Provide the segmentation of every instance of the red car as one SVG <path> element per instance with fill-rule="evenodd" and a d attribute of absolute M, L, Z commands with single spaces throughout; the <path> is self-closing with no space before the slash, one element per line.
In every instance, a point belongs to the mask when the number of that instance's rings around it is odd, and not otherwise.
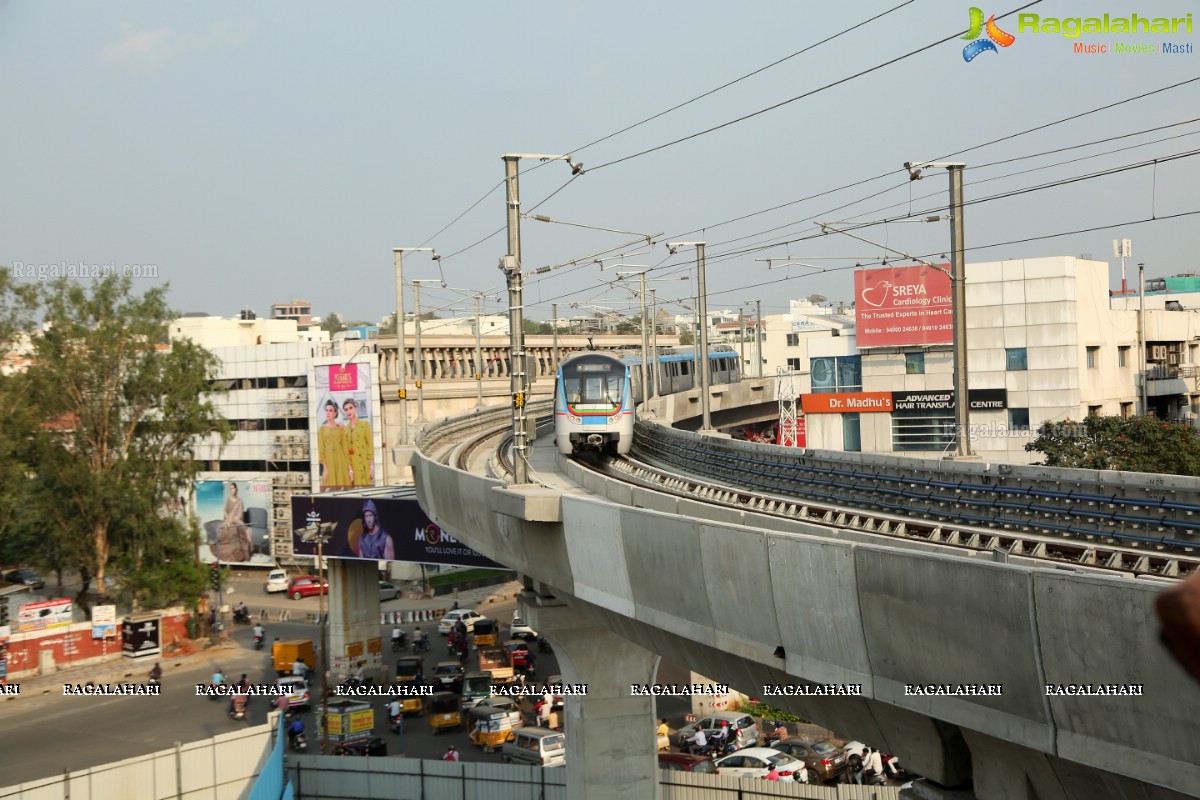
<path fill-rule="evenodd" d="M 294 601 L 305 597 L 328 593 L 328 581 L 323 581 L 317 576 L 307 575 L 297 577 L 291 580 L 288 586 L 287 593 Z"/>

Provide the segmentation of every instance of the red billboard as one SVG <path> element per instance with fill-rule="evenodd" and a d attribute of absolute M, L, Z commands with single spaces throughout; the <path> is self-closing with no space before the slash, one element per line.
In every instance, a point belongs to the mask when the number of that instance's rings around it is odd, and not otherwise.
<path fill-rule="evenodd" d="M 856 332 L 858 347 L 890 347 L 914 345 L 951 344 L 953 340 L 952 284 L 949 273 L 950 265 L 944 264 L 944 271 L 923 265 L 863 270 L 855 272 Z"/>

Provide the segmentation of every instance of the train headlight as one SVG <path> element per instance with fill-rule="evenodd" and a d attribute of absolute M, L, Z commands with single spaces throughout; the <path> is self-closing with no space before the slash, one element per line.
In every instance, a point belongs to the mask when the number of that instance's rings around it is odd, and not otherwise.
<path fill-rule="evenodd" d="M 581 418 L 572 414 L 568 414 L 569 421 L 574 424 L 581 424 Z"/>

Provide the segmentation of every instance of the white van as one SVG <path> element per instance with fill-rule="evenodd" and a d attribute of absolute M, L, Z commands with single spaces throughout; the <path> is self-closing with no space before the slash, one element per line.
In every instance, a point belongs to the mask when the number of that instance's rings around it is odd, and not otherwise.
<path fill-rule="evenodd" d="M 278 569 L 269 571 L 265 584 L 265 590 L 267 593 L 284 592 L 288 590 L 289 579 L 286 570 Z"/>
<path fill-rule="evenodd" d="M 566 760 L 565 736 L 562 732 L 536 727 L 521 727 L 513 731 L 512 740 L 503 743 L 501 752 L 504 762 L 547 767 L 565 766 Z"/>

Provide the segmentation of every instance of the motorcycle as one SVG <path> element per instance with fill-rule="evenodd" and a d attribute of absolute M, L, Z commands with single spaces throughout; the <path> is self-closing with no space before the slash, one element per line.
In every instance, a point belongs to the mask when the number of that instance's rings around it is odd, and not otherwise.
<path fill-rule="evenodd" d="M 412 650 L 413 654 L 421 654 L 429 652 L 430 646 L 428 638 L 422 638 L 420 639 L 415 639 L 412 643 Z"/>
<path fill-rule="evenodd" d="M 289 744 L 292 750 L 296 752 L 304 752 L 307 748 L 307 742 L 305 734 L 301 732 L 289 736 Z"/>
<path fill-rule="evenodd" d="M 241 701 L 235 700 L 231 705 L 228 711 L 229 716 L 236 721 L 242 721 L 246 718 L 248 707 L 248 699 L 242 699 Z"/>
<path fill-rule="evenodd" d="M 392 637 L 392 653 L 400 652 L 407 644 L 407 635 L 402 630 L 399 637 Z"/>
<path fill-rule="evenodd" d="M 548 640 L 544 637 L 539 636 L 537 639 L 537 645 L 539 653 L 547 653 L 551 652 L 551 646 Z"/>
<path fill-rule="evenodd" d="M 259 634 L 254 636 L 254 650 L 261 650 L 263 646 L 265 638 L 265 633 L 263 634 Z"/>
<path fill-rule="evenodd" d="M 370 686 L 374 684 L 373 677 L 357 675 L 344 676 L 341 685 L 344 689 L 353 690 Z"/>
<path fill-rule="evenodd" d="M 218 684 L 210 684 L 209 701 L 217 701 L 227 691 L 228 683 L 223 681 Z"/>
<path fill-rule="evenodd" d="M 393 716 L 389 714 L 389 728 L 393 734 L 400 734 L 403 728 L 403 715 Z"/>
<path fill-rule="evenodd" d="M 234 624 L 250 624 L 251 620 L 250 615 L 248 610 L 238 608 L 234 610 L 233 617 Z"/>

